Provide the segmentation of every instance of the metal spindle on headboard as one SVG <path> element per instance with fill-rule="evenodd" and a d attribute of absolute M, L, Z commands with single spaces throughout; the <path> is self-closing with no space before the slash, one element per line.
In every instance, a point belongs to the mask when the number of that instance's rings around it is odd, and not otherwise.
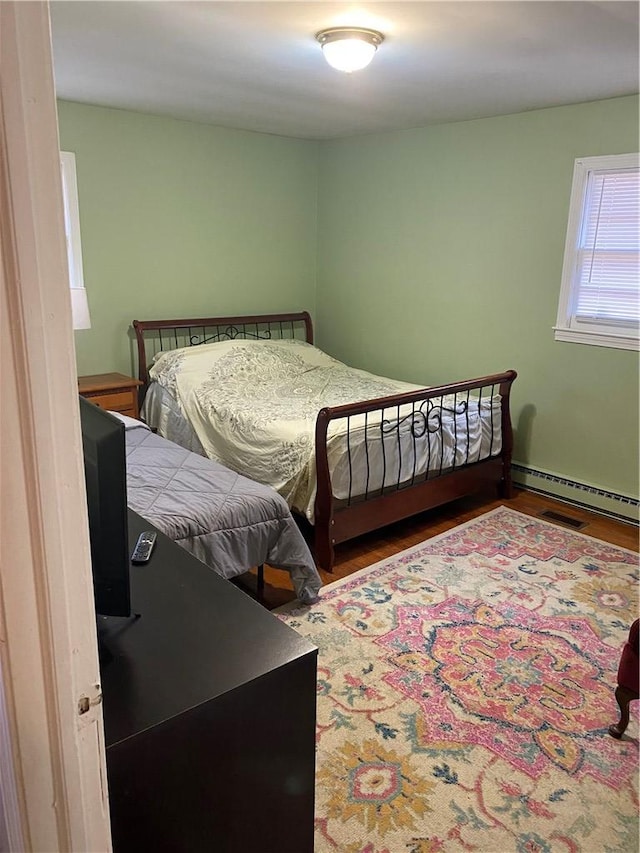
<path fill-rule="evenodd" d="M 281 338 L 294 337 L 298 329 L 303 328 L 306 342 L 313 344 L 313 326 L 310 314 L 305 311 L 273 314 L 227 317 L 142 321 L 134 320 L 133 325 L 137 342 L 138 364 L 138 376 L 143 383 L 142 394 L 149 381 L 148 367 L 155 352 L 146 351 L 150 340 L 159 341 L 160 351 L 165 351 L 191 345 L 197 345 L 211 341 L 222 340 L 229 340 L 239 337 L 263 338 L 267 339 L 272 337 L 272 331 Z M 169 333 L 173 342 L 172 346 L 167 338 L 162 332 Z M 207 330 L 213 330 L 213 335 L 207 336 Z M 201 328 L 202 336 L 198 333 Z"/>

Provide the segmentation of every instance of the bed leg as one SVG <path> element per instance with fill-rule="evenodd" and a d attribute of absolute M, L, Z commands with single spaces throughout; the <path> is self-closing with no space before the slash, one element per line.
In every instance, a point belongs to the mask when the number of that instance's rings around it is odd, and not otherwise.
<path fill-rule="evenodd" d="M 513 487 L 511 471 L 511 460 L 510 459 L 503 459 L 503 476 L 498 485 L 498 493 L 501 498 L 510 499 L 513 497 Z"/>
<path fill-rule="evenodd" d="M 330 529 L 323 529 L 316 524 L 315 533 L 314 549 L 316 562 L 318 566 L 328 572 L 332 573 L 333 569 L 335 553 L 333 544 L 330 533 Z"/>
<path fill-rule="evenodd" d="M 513 487 L 512 482 L 510 476 L 509 479 L 505 479 L 501 480 L 498 486 L 499 497 L 506 499 L 511 499 L 513 496 Z"/>

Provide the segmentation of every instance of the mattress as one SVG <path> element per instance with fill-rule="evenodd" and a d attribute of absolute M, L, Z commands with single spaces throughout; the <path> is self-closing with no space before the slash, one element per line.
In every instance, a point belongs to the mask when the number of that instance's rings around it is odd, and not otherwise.
<path fill-rule="evenodd" d="M 128 503 L 133 510 L 225 578 L 231 578 L 263 563 L 289 572 L 296 596 L 303 603 L 314 602 L 322 583 L 308 547 L 284 499 L 269 487 L 254 482 L 216 463 L 153 433 L 144 423 L 120 416 L 126 427 L 127 481 Z"/>
<path fill-rule="evenodd" d="M 349 367 L 308 344 L 298 340 L 257 341 L 235 340 L 184 348 L 160 354 L 150 370 L 152 380 L 143 405 L 143 418 L 166 436 L 257 481 L 274 487 L 290 505 L 313 523 L 316 488 L 315 467 L 315 423 L 319 409 L 424 389 L 419 386 L 382 377 Z M 494 395 L 483 398 L 438 398 L 417 411 L 415 406 L 393 407 L 383 411 L 330 422 L 327 449 L 334 498 L 341 500 L 407 482 L 419 475 L 443 471 L 501 453 L 501 397 Z"/>

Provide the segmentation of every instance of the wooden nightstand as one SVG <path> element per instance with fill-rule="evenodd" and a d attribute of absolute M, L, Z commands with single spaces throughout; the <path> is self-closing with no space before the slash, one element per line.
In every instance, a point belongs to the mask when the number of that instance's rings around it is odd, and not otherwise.
<path fill-rule="evenodd" d="M 138 386 L 143 385 L 141 381 L 119 373 L 106 373 L 102 374 L 82 376 L 78 378 L 78 389 L 80 394 L 101 408 L 117 412 L 135 418 L 139 418 L 138 395 Z"/>

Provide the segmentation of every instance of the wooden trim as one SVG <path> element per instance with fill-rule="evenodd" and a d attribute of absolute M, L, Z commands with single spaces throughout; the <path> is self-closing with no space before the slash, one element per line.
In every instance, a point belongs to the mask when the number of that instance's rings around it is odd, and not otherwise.
<path fill-rule="evenodd" d="M 363 534 L 475 492 L 496 484 L 500 480 L 502 473 L 502 462 L 500 458 L 495 458 L 447 473 L 441 477 L 419 483 L 348 507 L 334 509 L 331 532 L 332 544 L 338 544 Z"/>
<path fill-rule="evenodd" d="M 101 709 L 97 700 L 82 717 L 77 712 L 81 696 L 99 697 L 99 673 L 83 472 L 68 272 L 64 233 L 57 119 L 51 57 L 49 12 L 47 3 L 0 2 L 0 249 L 2 253 L 0 331 L 2 394 L 0 421 L 3 482 L 0 539 L 2 570 L 0 577 L 0 629 L 4 699 L 12 749 L 11 775 L 3 758 L 2 784 L 13 778 L 24 850 L 111 850 Z"/>

